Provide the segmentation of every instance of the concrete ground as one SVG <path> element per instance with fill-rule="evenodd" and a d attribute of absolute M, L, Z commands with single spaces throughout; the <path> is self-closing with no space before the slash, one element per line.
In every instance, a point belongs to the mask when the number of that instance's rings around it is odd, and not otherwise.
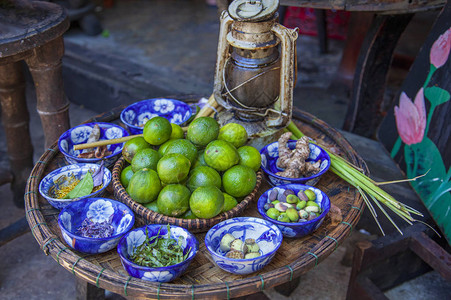
<path fill-rule="evenodd" d="M 75 126 L 100 112 L 121 104 L 127 104 L 143 99 L 181 93 L 208 95 L 212 92 L 218 29 L 216 8 L 205 5 L 204 0 L 127 0 L 117 0 L 112 8 L 99 11 L 98 15 L 105 30 L 103 35 L 92 37 L 86 35 L 74 25 L 65 36 L 66 54 L 64 61 L 64 82 L 71 104 L 70 111 L 71 125 Z M 75 299 L 75 277 L 44 254 L 31 234 L 27 233 L 0 248 L 0 299 Z M 294 104 L 304 110 L 313 114 L 339 129 L 343 123 L 348 96 L 326 91 L 336 71 L 343 50 L 343 41 L 330 40 L 330 53 L 320 55 L 316 37 L 301 36 L 298 41 L 298 78 L 294 96 Z M 273 289 L 264 290 L 269 299 L 345 299 L 351 267 L 341 264 L 343 258 L 356 240 L 370 237 L 357 231 L 349 239 L 323 262 L 302 277 L 300 286 L 287 298 Z M 431 294 L 427 286 L 440 290 L 445 284 L 434 272 L 408 286 L 404 286 L 385 293 L 391 299 L 443 299 L 442 294 Z M 35 152 L 33 160 L 37 161 L 44 150 L 44 140 L 30 83 L 27 90 L 31 122 L 30 126 Z M 9 185 L 2 185 L 0 191 L 3 199 L 0 203 L 0 229 L 24 216 L 24 210 L 14 207 Z M 3 129 L 0 133 L 0 144 L 1 164 L 6 165 L 6 144 Z M 121 299 L 122 297 L 108 293 L 108 299 Z"/>

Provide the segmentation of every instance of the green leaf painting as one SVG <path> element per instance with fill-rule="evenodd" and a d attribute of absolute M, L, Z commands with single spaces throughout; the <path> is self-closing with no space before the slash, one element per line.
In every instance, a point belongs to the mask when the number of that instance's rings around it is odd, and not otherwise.
<path fill-rule="evenodd" d="M 428 87 L 430 88 L 426 88 L 424 93 L 426 98 L 430 101 L 432 106 L 437 106 L 446 102 L 449 101 L 450 97 L 450 93 L 447 91 L 441 88 L 437 87 Z"/>
<path fill-rule="evenodd" d="M 424 84 L 420 87 L 413 102 L 406 93 L 402 91 L 399 101 L 399 106 L 395 106 L 395 119 L 399 137 L 393 148 L 391 154 L 393 158 L 403 147 L 407 178 L 413 178 L 420 175 L 425 175 L 411 182 L 412 187 L 416 190 L 426 207 L 449 241 L 451 240 L 451 168 L 447 171 L 440 151 L 432 140 L 428 137 L 429 127 L 434 117 L 434 111 L 440 108 L 450 100 L 450 92 L 439 86 L 441 82 L 435 78 L 438 83 L 430 84 L 431 79 L 436 71 L 445 65 L 448 60 L 451 48 L 451 27 L 437 38 L 431 48 L 429 56 L 430 64 L 430 69 Z M 430 105 L 429 111 L 426 111 L 425 100 L 429 101 Z M 446 81 L 444 86 L 450 88 Z"/>

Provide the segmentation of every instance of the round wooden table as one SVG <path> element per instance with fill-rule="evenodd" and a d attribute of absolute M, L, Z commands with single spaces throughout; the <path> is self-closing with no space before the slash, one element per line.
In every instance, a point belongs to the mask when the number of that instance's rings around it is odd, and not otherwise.
<path fill-rule="evenodd" d="M 196 298 L 223 299 L 249 295 L 290 281 L 309 271 L 326 258 L 343 242 L 357 224 L 364 206 L 364 202 L 357 190 L 330 171 L 323 175 L 316 186 L 324 191 L 330 198 L 332 203 L 342 209 L 343 221 L 337 225 L 331 224 L 331 219 L 327 216 L 320 228 L 314 234 L 298 239 L 284 238 L 282 245 L 269 265 L 258 272 L 244 276 L 231 274 L 222 270 L 214 264 L 204 244 L 205 232 L 195 234 L 200 244 L 199 252 L 185 273 L 173 282 L 160 284 L 130 277 L 123 268 L 116 250 L 96 255 L 89 255 L 75 251 L 64 242 L 57 221 L 59 211 L 51 206 L 38 192 L 39 183 L 45 175 L 56 168 L 67 164 L 55 143 L 44 153 L 32 171 L 28 181 L 25 196 L 26 216 L 33 235 L 46 255 L 51 255 L 56 262 L 83 281 L 99 288 L 108 290 L 126 297 L 135 298 L 167 299 L 180 298 L 192 299 Z M 294 111 L 293 119 L 304 133 L 346 158 L 354 164 L 366 170 L 366 165 L 340 133 L 322 121 L 307 113 L 300 111 Z M 254 200 L 243 213 L 244 216 L 260 217 L 255 204 L 259 196 L 270 187 L 265 178 Z M 123 106 L 89 121 L 102 121 L 119 123 L 118 117 Z M 110 184 L 107 197 L 113 198 L 113 190 Z"/>

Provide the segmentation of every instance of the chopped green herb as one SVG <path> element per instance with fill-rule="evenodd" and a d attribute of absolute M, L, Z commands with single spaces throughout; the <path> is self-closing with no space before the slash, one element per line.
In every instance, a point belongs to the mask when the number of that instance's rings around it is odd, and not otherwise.
<path fill-rule="evenodd" d="M 185 260 L 189 255 L 191 251 L 191 247 L 184 255 L 182 245 L 184 241 L 184 237 L 179 237 L 178 240 L 170 237 L 170 225 L 168 224 L 167 228 L 168 232 L 166 236 L 160 234 L 161 226 L 156 236 L 149 237 L 147 227 L 146 230 L 146 239 L 143 244 L 142 244 L 135 249 L 134 253 L 131 257 L 131 260 L 138 265 L 152 267 L 163 267 L 177 264 Z"/>

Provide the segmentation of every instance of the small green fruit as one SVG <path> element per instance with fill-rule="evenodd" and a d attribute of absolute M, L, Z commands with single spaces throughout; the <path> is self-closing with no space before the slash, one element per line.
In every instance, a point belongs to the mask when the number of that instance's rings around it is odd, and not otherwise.
<path fill-rule="evenodd" d="M 297 210 L 301 210 L 305 208 L 307 203 L 306 201 L 302 201 L 302 200 L 298 202 L 296 206 Z"/>
<path fill-rule="evenodd" d="M 296 203 L 300 200 L 297 196 L 293 194 L 290 194 L 286 196 L 286 202 L 291 204 L 295 204 Z"/>
<path fill-rule="evenodd" d="M 312 201 L 316 199 L 316 194 L 311 190 L 308 189 L 304 190 L 304 192 L 310 201 Z"/>
<path fill-rule="evenodd" d="M 290 219 L 286 213 L 282 213 L 282 215 L 281 213 L 277 219 L 278 221 L 283 222 L 290 222 Z"/>
<path fill-rule="evenodd" d="M 277 218 L 278 218 L 280 214 L 278 210 L 274 208 L 269 208 L 271 209 L 268 209 L 266 213 L 268 217 L 273 218 L 271 219 L 277 220 Z"/>
<path fill-rule="evenodd" d="M 319 208 L 320 207 L 316 202 L 312 201 L 308 201 L 306 204 L 306 206 L 315 206 Z"/>
<path fill-rule="evenodd" d="M 288 208 L 286 212 L 286 214 L 292 223 L 293 222 L 298 222 L 299 218 L 298 211 L 294 208 Z"/>

